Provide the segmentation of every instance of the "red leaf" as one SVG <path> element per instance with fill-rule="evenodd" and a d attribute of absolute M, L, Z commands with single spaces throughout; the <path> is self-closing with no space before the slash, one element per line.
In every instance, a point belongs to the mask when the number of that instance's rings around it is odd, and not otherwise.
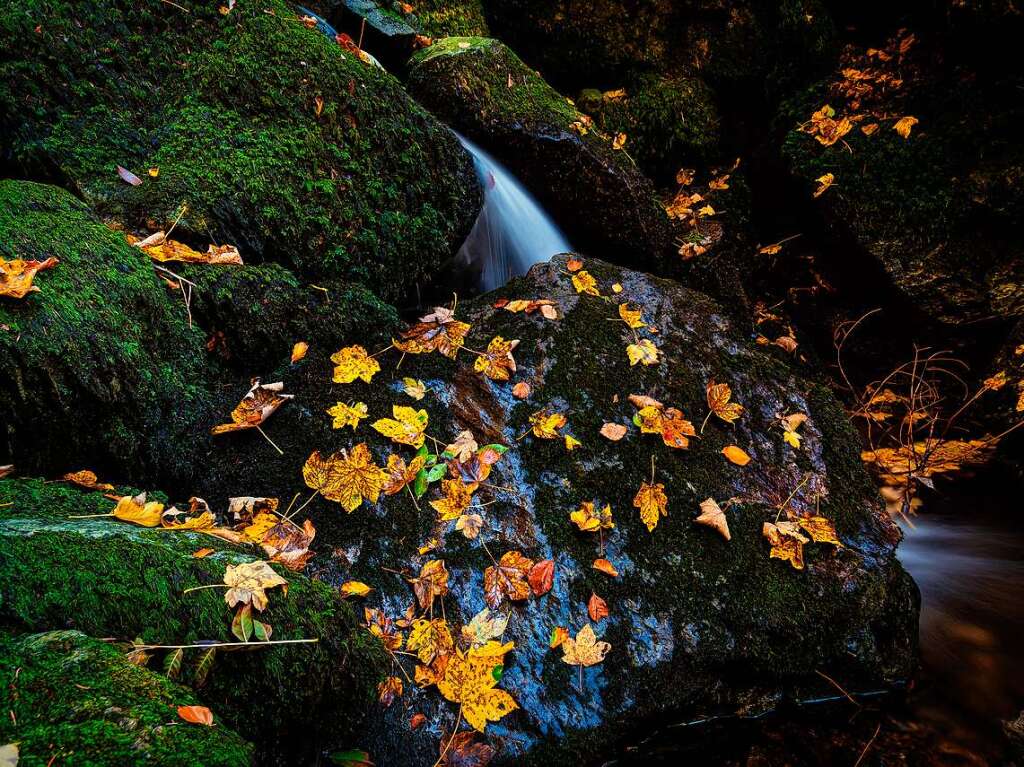
<path fill-rule="evenodd" d="M 553 560 L 549 559 L 545 559 L 534 564 L 529 573 L 528 580 L 534 595 L 538 597 L 549 592 L 553 586 L 554 566 Z"/>
<path fill-rule="evenodd" d="M 411 730 L 415 730 L 417 729 L 426 722 L 426 716 L 422 713 L 417 712 L 410 717 L 409 725 Z"/>
<path fill-rule="evenodd" d="M 596 623 L 609 615 L 607 604 L 602 598 L 596 595 L 596 593 L 592 593 L 588 603 L 588 612 L 591 619 Z"/>
<path fill-rule="evenodd" d="M 189 723 L 198 724 L 209 726 L 213 726 L 213 715 L 210 709 L 204 706 L 192 705 L 190 706 L 178 706 L 177 711 L 180 718 Z"/>

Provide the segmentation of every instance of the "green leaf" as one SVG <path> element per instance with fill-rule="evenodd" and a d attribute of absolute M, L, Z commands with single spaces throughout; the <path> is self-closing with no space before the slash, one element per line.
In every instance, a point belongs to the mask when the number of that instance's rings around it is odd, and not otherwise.
<path fill-rule="evenodd" d="M 425 493 L 428 488 L 428 483 L 426 471 L 422 469 L 418 472 L 413 484 L 413 490 L 414 494 L 417 499 L 421 498 Z"/>
<path fill-rule="evenodd" d="M 193 686 L 198 689 L 204 685 L 213 666 L 216 654 L 216 648 L 212 647 L 202 652 L 198 660 L 193 677 Z"/>
<path fill-rule="evenodd" d="M 426 475 L 427 482 L 432 483 L 437 482 L 445 476 L 447 472 L 447 464 L 438 464 L 429 470 Z"/>
<path fill-rule="evenodd" d="M 480 448 L 480 450 L 492 450 L 496 452 L 500 455 L 506 453 L 509 448 L 507 446 L 500 444 L 489 444 Z"/>
<path fill-rule="evenodd" d="M 231 626 L 232 633 L 242 642 L 248 642 L 253 633 L 253 622 L 250 604 L 245 604 L 236 613 Z"/>
<path fill-rule="evenodd" d="M 363 750 L 354 749 L 331 754 L 329 758 L 332 763 L 341 767 L 374 767 L 374 765 L 369 759 L 369 754 Z"/>
<path fill-rule="evenodd" d="M 163 666 L 165 674 L 169 679 L 177 679 L 180 675 L 184 653 L 183 649 L 179 648 L 165 655 Z"/>
<path fill-rule="evenodd" d="M 271 625 L 254 619 L 253 622 L 253 626 L 255 638 L 260 641 L 269 641 L 273 630 Z"/>

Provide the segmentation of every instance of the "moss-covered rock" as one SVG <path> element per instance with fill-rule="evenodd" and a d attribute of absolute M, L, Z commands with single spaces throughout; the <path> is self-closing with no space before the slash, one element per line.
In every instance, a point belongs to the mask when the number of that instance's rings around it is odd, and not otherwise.
<path fill-rule="evenodd" d="M 679 168 L 705 165 L 718 159 L 719 143 L 719 119 L 712 92 L 701 79 L 692 77 L 664 77 L 647 75 L 637 78 L 624 88 L 606 92 L 584 91 L 577 100 L 577 105 L 594 118 L 596 125 L 607 134 L 625 133 L 627 137 L 625 149 L 649 177 L 661 186 L 670 184 Z"/>
<path fill-rule="evenodd" d="M 485 38 L 447 38 L 416 54 L 410 62 L 409 87 L 418 100 L 507 165 L 539 199 L 580 250 L 642 268 L 659 268 L 671 247 L 671 233 L 665 213 L 657 203 L 651 183 L 639 171 L 625 153 L 612 149 L 612 137 L 584 126 L 582 114 L 499 41 Z"/>
<path fill-rule="evenodd" d="M 0 724 L 0 741 L 19 743 L 21 767 L 42 767 L 53 764 L 121 767 L 132 763 L 168 767 L 203 764 L 213 767 L 239 767 L 253 763 L 253 748 L 216 718 L 214 728 L 187 724 L 178 717 L 177 707 L 198 702 L 194 691 L 129 662 L 123 653 L 111 645 L 75 631 L 52 631 L 44 634 L 0 637 L 0 701 L 9 713 Z"/>
<path fill-rule="evenodd" d="M 158 280 L 146 256 L 126 243 L 124 236 L 105 227 L 80 201 L 61 189 L 26 182 L 0 181 L 0 257 L 7 259 L 59 258 L 59 265 L 36 276 L 38 290 L 22 299 L 0 298 L 0 420 L 4 454 L 21 464 L 22 470 L 57 471 L 84 461 L 99 469 L 112 462 L 126 473 L 155 471 L 160 456 L 185 430 L 190 412 L 199 406 L 212 366 L 206 359 L 201 331 L 188 327 L 182 303 Z"/>
<path fill-rule="evenodd" d="M 484 12 L 482 0 L 423 0 L 415 5 L 415 12 L 419 27 L 428 36 L 438 38 L 457 36 L 468 36 L 489 37 L 490 33 Z"/>
<path fill-rule="evenodd" d="M 836 184 L 818 198 L 818 204 L 835 236 L 877 263 L 906 300 L 932 321 L 953 325 L 995 317 L 1003 320 L 1024 315 L 1024 154 L 1019 141 L 1019 126 L 1024 115 L 1019 97 L 1021 77 L 1013 72 L 979 73 L 938 65 L 928 44 L 917 43 L 904 63 L 903 85 L 887 96 L 883 107 L 890 115 L 871 136 L 856 128 L 835 145 L 824 147 L 811 135 L 796 129 L 826 102 L 847 114 L 832 85 L 841 77 L 837 74 L 787 102 L 780 113 L 780 127 L 788 129 L 781 151 L 809 193 L 818 185 L 815 179 L 831 172 Z M 919 121 L 906 139 L 893 130 L 896 116 L 915 116 Z M 964 85 L 977 77 L 977 87 Z"/>
<path fill-rule="evenodd" d="M 239 3 L 226 15 L 210 3 L 142 4 L 113 0 L 82 0 L 55 5 L 26 0 L 7 6 L 0 16 L 0 38 L 6 54 L 0 68 L 3 155 L 23 174 L 52 176 L 72 187 L 102 212 L 140 229 L 149 224 L 166 228 L 187 205 L 176 231 L 199 242 L 233 243 L 250 261 L 271 260 L 291 265 L 303 274 L 369 281 L 386 301 L 400 296 L 458 249 L 479 208 L 480 195 L 470 159 L 447 129 L 411 101 L 394 78 L 339 46 L 316 28 L 307 29 L 284 0 Z M 135 172 L 144 182 L 134 187 L 118 178 L 118 164 Z"/>
<path fill-rule="evenodd" d="M 30 479 L 0 480 L 0 623 L 19 630 L 77 629 L 93 636 L 164 645 L 236 641 L 231 632 L 232 610 L 225 604 L 223 589 L 209 588 L 185 594 L 187 588 L 222 583 L 225 566 L 259 558 L 255 551 L 234 547 L 206 534 L 144 529 L 109 518 L 71 518 L 75 516 L 110 513 L 113 503 L 101 494 Z M 318 638 L 318 643 L 272 646 L 247 652 L 217 651 L 213 669 L 203 679 L 197 667 L 206 650 L 186 650 L 181 677 L 221 719 L 244 736 L 279 752 L 314 750 L 328 741 L 335 743 L 352 734 L 369 705 L 383 669 L 383 649 L 358 626 L 354 611 L 330 586 L 279 568 L 289 582 L 287 593 L 277 589 L 269 594 L 269 606 L 259 617 L 273 626 L 272 639 Z M 195 550 L 210 547 L 216 552 L 204 558 L 192 557 Z"/>
<path fill-rule="evenodd" d="M 192 487 L 219 508 L 224 490 L 290 498 L 302 485 L 302 465 L 314 448 L 327 453 L 365 442 L 379 465 L 395 452 L 411 459 L 414 450 L 393 444 L 368 425 L 402 403 L 422 407 L 430 417 L 426 432 L 443 443 L 469 428 L 479 444 L 501 443 L 510 447 L 474 499 L 487 523 L 479 539 L 469 542 L 427 504 L 439 495 L 434 487 L 417 504 L 404 492 L 346 514 L 337 504 L 315 497 L 306 508 L 318 528 L 312 572 L 333 583 L 355 578 L 375 588 L 366 603 L 399 618 L 414 598 L 405 578 L 381 568 L 415 573 L 428 559 L 443 558 L 451 575 L 444 613 L 453 628 L 464 624 L 483 606 L 482 571 L 492 563 L 481 543 L 496 557 L 511 549 L 556 562 L 553 592 L 515 605 L 505 638 L 517 643 L 505 666 L 502 686 L 512 692 L 522 709 L 487 728 L 505 763 L 581 760 L 652 717 L 691 712 L 760 710 L 786 697 L 829 694 L 829 684 L 814 672 L 821 669 L 854 692 L 887 687 L 912 673 L 916 644 L 916 590 L 893 556 L 898 534 L 884 514 L 859 459 L 858 440 L 829 389 L 792 371 L 782 350 L 753 345 L 713 300 L 673 283 L 587 259 L 584 265 L 612 301 L 576 293 L 561 256 L 498 291 L 458 305 L 457 316 L 472 324 L 465 347 L 482 350 L 495 335 L 520 340 L 512 382 L 494 383 L 475 372 L 469 351 L 455 361 L 436 355 L 378 355 L 382 368 L 369 383 L 331 384 L 330 349 L 312 349 L 302 364 L 281 371 L 287 390 L 297 395 L 266 428 L 284 452 L 280 455 L 257 434 L 227 435 Z M 369 717 L 363 742 L 377 763 L 417 764 L 437 757 L 439 730 L 453 727 L 458 709 L 433 691 L 406 687 L 406 706 L 394 705 Z M 630 425 L 635 410 L 626 395 L 647 394 L 680 409 L 698 426 L 706 414 L 705 385 L 711 378 L 728 383 L 746 410 L 734 427 L 711 421 L 686 450 L 671 449 Z M 834 523 L 844 547 L 808 545 L 804 572 L 771 558 L 761 525 L 776 518 L 786 500 L 795 513 L 818 511 Z M 584 692 L 575 690 L 576 671 L 547 648 L 552 626 L 563 625 L 575 633 L 587 622 L 586 602 L 593 591 L 607 600 L 612 614 L 597 627 L 614 649 L 603 664 L 584 671 Z M 622 575 L 614 580 L 590 567 L 600 553 L 597 537 L 578 533 L 568 515 L 587 499 L 612 504 L 617 528 L 605 537 L 605 553 Z M 620 300 L 641 307 L 663 357 L 656 366 L 629 365 L 625 347 L 635 339 L 615 311 Z M 651 475 L 651 461 L 668 497 L 668 515 L 649 533 L 632 504 L 635 492 Z M 529 433 L 529 415 L 544 408 L 567 414 L 565 430 L 583 443 L 570 453 L 561 440 L 539 440 Z M 742 499 L 727 510 L 731 542 L 695 522 L 702 499 Z M 333 430 L 326 409 L 337 401 L 367 403 L 370 419 L 352 430 Z M 493 307 L 502 298 L 549 298 L 557 305 L 558 321 Z M 779 415 L 808 413 L 800 451 L 783 442 Z M 405 375 L 425 381 L 428 394 L 416 403 L 401 390 Z M 597 433 L 605 421 L 629 426 L 625 439 L 611 443 Z M 733 443 L 753 457 L 745 468 L 730 464 L 720 452 Z M 533 391 L 524 401 L 511 396 L 510 383 L 528 381 Z M 408 710 L 426 714 L 431 723 L 410 732 Z M 438 546 L 421 554 L 418 548 L 434 537 Z"/>

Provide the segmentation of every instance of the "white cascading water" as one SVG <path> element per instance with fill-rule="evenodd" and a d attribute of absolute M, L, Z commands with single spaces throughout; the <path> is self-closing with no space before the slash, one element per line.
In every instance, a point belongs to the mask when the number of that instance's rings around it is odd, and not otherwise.
<path fill-rule="evenodd" d="M 485 292 L 504 285 L 512 278 L 526 273 L 533 264 L 547 260 L 557 254 L 572 251 L 569 242 L 535 199 L 513 175 L 488 154 L 470 141 L 456 133 L 459 140 L 472 157 L 484 192 L 484 205 L 472 229 L 457 256 L 460 262 L 480 271 L 479 286 Z"/>

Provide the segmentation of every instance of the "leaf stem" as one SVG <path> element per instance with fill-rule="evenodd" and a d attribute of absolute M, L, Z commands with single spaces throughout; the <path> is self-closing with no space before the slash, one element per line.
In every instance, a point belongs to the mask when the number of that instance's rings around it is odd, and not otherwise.
<path fill-rule="evenodd" d="M 284 452 L 263 430 L 260 425 L 256 425 L 255 428 L 278 453 L 283 456 Z"/>
<path fill-rule="evenodd" d="M 452 744 L 456 735 L 458 734 L 458 730 L 461 723 L 463 710 L 462 704 L 460 704 L 456 724 L 451 736 L 441 753 L 438 759 L 434 764 L 433 767 L 437 767 L 441 764 Z"/>
<path fill-rule="evenodd" d="M 213 584 L 194 587 L 191 587 L 183 591 L 182 594 L 184 594 L 200 590 L 215 588 L 232 588 L 226 584 L 219 584 Z"/>
<path fill-rule="evenodd" d="M 220 647 L 234 647 L 238 646 L 255 647 L 261 647 L 278 644 L 291 644 L 314 643 L 319 642 L 319 638 L 309 638 L 307 639 L 271 640 L 252 642 L 229 642 L 198 644 L 168 645 L 135 645 L 134 649 L 193 649 L 197 648 L 204 649 Z"/>

